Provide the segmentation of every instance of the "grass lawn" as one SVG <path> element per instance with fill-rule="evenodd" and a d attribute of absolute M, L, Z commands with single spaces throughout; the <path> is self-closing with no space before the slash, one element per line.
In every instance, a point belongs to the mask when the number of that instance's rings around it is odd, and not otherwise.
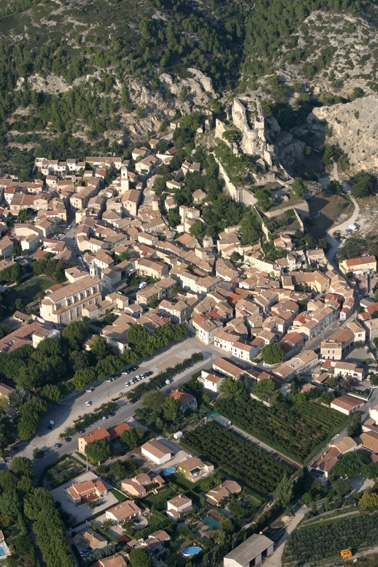
<path fill-rule="evenodd" d="M 294 193 L 291 190 L 288 196 L 289 196 L 289 200 L 287 201 L 283 201 L 279 204 L 270 208 L 269 211 L 274 211 L 291 206 L 293 206 L 303 201 L 303 198 L 298 196 Z"/>
<path fill-rule="evenodd" d="M 53 489 L 70 480 L 81 474 L 85 470 L 85 466 L 80 464 L 76 459 L 72 459 L 69 455 L 63 460 L 62 460 L 57 463 L 48 471 L 47 476 L 47 489 Z"/>
<path fill-rule="evenodd" d="M 26 281 L 20 285 L 9 289 L 7 293 L 7 301 L 8 305 L 12 305 L 18 298 L 22 300 L 25 305 L 37 299 L 37 295 L 41 292 L 57 283 L 54 279 L 43 276 L 35 276 Z"/>
<path fill-rule="evenodd" d="M 117 499 L 119 502 L 123 502 L 127 500 L 128 499 L 123 493 L 116 489 L 112 489 L 111 492 Z"/>
<path fill-rule="evenodd" d="M 267 216 L 264 221 L 268 228 L 272 233 L 276 233 L 289 231 L 293 231 L 302 230 L 293 209 L 291 209 L 283 214 L 270 219 Z"/>
<path fill-rule="evenodd" d="M 151 508 L 153 505 L 158 511 L 166 509 L 166 501 L 174 497 L 176 493 L 173 489 L 169 488 L 165 488 L 161 490 L 156 494 L 152 494 L 148 496 L 145 500 Z"/>
<path fill-rule="evenodd" d="M 321 193 L 310 199 L 309 200 L 310 215 L 313 220 L 313 224 L 308 227 L 309 233 L 316 238 L 322 238 L 327 230 L 333 225 L 344 221 L 351 216 L 354 210 L 353 204 L 341 195 L 336 195 Z"/>

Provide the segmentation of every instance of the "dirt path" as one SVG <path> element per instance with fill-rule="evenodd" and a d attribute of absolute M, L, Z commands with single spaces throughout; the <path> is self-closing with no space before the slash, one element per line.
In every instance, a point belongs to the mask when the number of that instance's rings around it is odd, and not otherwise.
<path fill-rule="evenodd" d="M 231 425 L 230 428 L 240 435 L 249 440 L 254 444 L 260 448 L 261 448 L 273 456 L 278 458 L 281 461 L 286 461 L 290 466 L 294 465 L 295 467 L 300 468 L 304 465 L 292 459 L 275 449 L 248 433 L 234 425 Z"/>
<path fill-rule="evenodd" d="M 295 515 L 286 527 L 286 532 L 278 542 L 275 547 L 275 550 L 272 556 L 271 556 L 264 561 L 264 567 L 282 567 L 282 558 L 285 544 L 290 534 L 294 531 L 305 515 L 309 510 L 306 506 L 302 506 L 296 513 Z"/>

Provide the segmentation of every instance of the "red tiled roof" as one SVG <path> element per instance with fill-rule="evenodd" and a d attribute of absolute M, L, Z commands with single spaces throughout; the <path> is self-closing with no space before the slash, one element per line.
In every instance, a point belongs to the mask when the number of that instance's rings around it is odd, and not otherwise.
<path fill-rule="evenodd" d="M 120 437 L 121 433 L 124 431 L 130 430 L 131 428 L 127 423 L 121 422 L 115 426 L 108 429 L 110 435 L 110 439 L 112 440 L 117 438 Z"/>

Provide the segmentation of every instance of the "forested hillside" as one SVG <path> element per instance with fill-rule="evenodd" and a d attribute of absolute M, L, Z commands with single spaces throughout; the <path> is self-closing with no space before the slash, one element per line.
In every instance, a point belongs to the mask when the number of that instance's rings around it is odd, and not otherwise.
<path fill-rule="evenodd" d="M 125 116 L 132 114 L 136 120 L 159 109 L 172 110 L 179 101 L 168 90 L 163 90 L 159 76 L 168 72 L 175 80 L 188 75 L 188 68 L 195 67 L 211 78 L 215 89 L 222 94 L 244 87 L 256 88 L 262 77 L 288 65 L 296 65 L 310 79 L 331 64 L 335 51 L 331 46 L 308 68 L 312 36 L 305 20 L 317 10 L 339 19 L 339 13 L 363 21 L 374 22 L 376 1 L 363 3 L 358 0 L 250 0 L 236 2 L 232 0 L 205 0 L 199 3 L 186 0 L 143 0 L 135 2 L 124 0 L 0 0 L 0 166 L 28 176 L 34 154 L 49 155 L 62 158 L 73 154 L 83 156 L 87 151 L 96 152 L 119 151 L 119 142 L 125 139 L 126 125 Z M 139 104 L 135 84 L 143 85 L 147 94 L 154 102 L 153 106 Z M 180 96 L 182 103 L 187 95 L 184 91 Z M 378 46 L 369 59 L 378 55 Z"/>

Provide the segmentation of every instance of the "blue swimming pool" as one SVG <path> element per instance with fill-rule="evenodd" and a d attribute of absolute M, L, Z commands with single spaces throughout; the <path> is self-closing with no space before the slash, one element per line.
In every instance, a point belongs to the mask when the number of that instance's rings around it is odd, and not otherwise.
<path fill-rule="evenodd" d="M 3 546 L 0 543 L 0 557 L 2 557 L 6 556 L 6 553 Z"/>
<path fill-rule="evenodd" d="M 170 467 L 166 469 L 163 472 L 164 475 L 167 476 L 172 474 L 176 472 L 176 467 Z"/>
<path fill-rule="evenodd" d="M 190 546 L 185 548 L 184 548 L 181 553 L 182 553 L 183 557 L 191 557 L 191 556 L 199 554 L 202 550 L 202 548 L 198 546 Z"/>

